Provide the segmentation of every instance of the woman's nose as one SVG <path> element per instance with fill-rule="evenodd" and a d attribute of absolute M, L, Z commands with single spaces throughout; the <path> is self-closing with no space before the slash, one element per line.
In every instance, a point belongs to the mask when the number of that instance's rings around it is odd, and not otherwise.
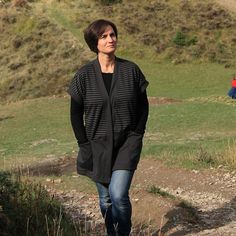
<path fill-rule="evenodd" d="M 110 36 L 108 36 L 108 41 L 110 42 L 114 42 L 114 37 Z"/>

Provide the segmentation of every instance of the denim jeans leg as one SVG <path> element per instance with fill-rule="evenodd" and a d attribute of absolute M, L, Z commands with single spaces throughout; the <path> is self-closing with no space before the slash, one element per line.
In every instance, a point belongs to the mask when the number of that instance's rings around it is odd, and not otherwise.
<path fill-rule="evenodd" d="M 130 235 L 131 227 L 132 225 L 131 221 L 132 209 L 131 203 L 129 197 L 129 190 L 134 172 L 135 171 L 125 170 L 115 170 L 112 174 L 111 181 L 109 185 L 109 191 L 112 204 L 112 210 L 113 222 L 115 225 L 118 235 L 119 236 L 126 236 Z"/>
<path fill-rule="evenodd" d="M 100 183 L 96 183 L 97 188 L 99 196 L 99 202 L 102 215 L 105 221 L 105 222 L 107 233 L 110 236 L 114 236 L 116 235 L 114 226 L 113 222 L 112 211 L 112 205 L 108 189 L 108 185 L 104 185 Z"/>

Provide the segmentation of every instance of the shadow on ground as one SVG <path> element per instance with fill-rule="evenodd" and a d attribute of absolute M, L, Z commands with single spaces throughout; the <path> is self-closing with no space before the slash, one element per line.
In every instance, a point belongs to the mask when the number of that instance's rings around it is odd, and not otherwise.
<path fill-rule="evenodd" d="M 33 176 L 51 176 L 49 175 L 59 176 L 63 175 L 67 173 L 75 172 L 76 170 L 76 162 L 75 158 L 68 157 L 64 157 L 60 159 L 57 159 L 47 160 L 22 169 L 20 170 L 22 174 Z"/>
<path fill-rule="evenodd" d="M 0 122 L 5 120 L 12 119 L 15 117 L 13 116 L 7 116 L 5 117 L 0 117 Z"/>
<path fill-rule="evenodd" d="M 151 235 L 156 236 L 162 235 L 177 236 L 183 236 L 189 234 L 196 234 L 201 232 L 205 230 L 210 230 L 214 229 L 215 230 L 228 224 L 236 220 L 236 196 L 232 200 L 222 205 L 222 207 L 208 211 L 202 211 L 195 207 L 191 206 L 186 206 L 186 202 L 182 202 L 176 206 L 178 207 L 168 212 L 165 216 L 168 220 L 165 225 L 161 228 L 161 232 L 159 230 Z M 187 213 L 183 214 L 183 208 L 187 209 Z M 175 227 L 177 230 L 172 231 Z M 212 233 L 208 235 L 213 235 Z M 177 229 L 180 228 L 180 230 Z"/>

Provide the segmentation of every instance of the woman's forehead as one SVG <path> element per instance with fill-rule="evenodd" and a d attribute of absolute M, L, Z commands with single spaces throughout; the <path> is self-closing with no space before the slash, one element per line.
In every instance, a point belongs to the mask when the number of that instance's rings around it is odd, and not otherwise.
<path fill-rule="evenodd" d="M 114 32 L 113 28 L 111 28 L 113 27 L 109 25 L 105 27 L 102 33 L 102 34 L 106 34 L 112 32 Z"/>

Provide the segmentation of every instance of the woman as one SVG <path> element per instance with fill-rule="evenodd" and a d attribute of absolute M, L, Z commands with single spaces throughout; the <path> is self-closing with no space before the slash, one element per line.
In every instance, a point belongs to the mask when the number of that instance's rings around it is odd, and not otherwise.
<path fill-rule="evenodd" d="M 84 32 L 84 38 L 90 49 L 97 54 L 97 58 L 79 69 L 75 75 L 70 85 L 68 92 L 71 96 L 71 123 L 80 149 L 77 158 L 77 170 L 79 174 L 86 175 L 95 181 L 99 195 L 101 212 L 104 218 L 108 235 L 129 235 L 131 230 L 131 205 L 129 197 L 129 190 L 134 172 L 138 164 L 142 147 L 142 141 L 148 114 L 148 102 L 146 92 L 148 83 L 137 65 L 129 61 L 116 57 L 115 54 L 118 34 L 116 26 L 112 22 L 101 19 L 90 24 Z"/>

